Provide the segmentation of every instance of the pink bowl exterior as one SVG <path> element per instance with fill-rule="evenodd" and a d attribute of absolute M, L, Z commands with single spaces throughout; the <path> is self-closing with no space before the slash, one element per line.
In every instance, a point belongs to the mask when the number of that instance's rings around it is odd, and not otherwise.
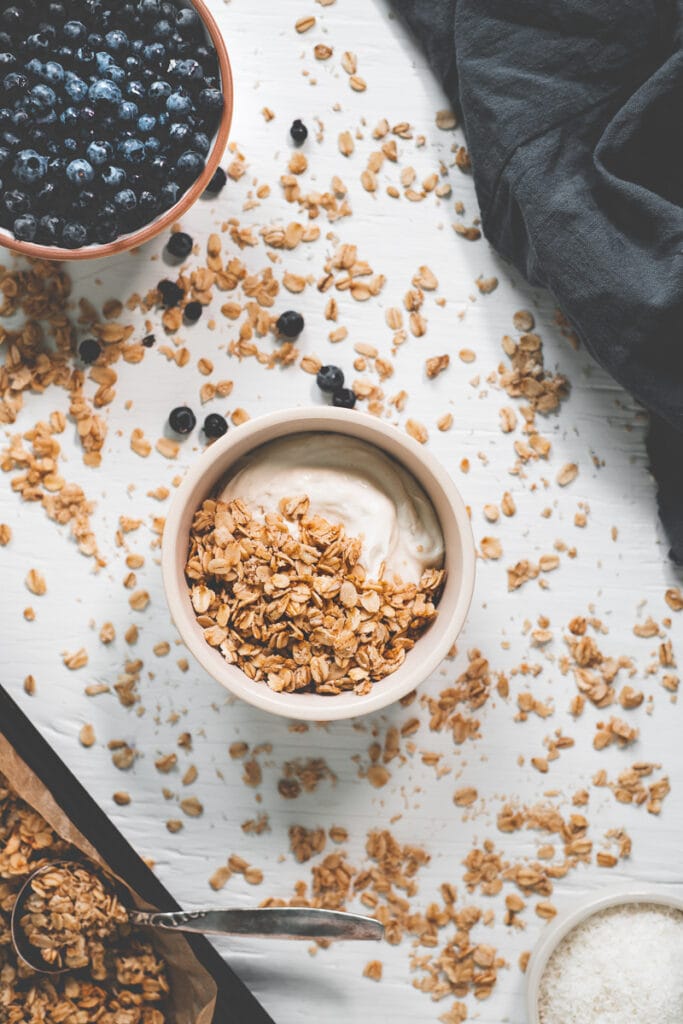
<path fill-rule="evenodd" d="M 395 428 L 365 414 L 327 407 L 289 410 L 257 418 L 226 434 L 198 457 L 175 494 L 164 528 L 162 556 L 163 581 L 171 615 L 186 646 L 207 672 L 233 694 L 255 706 L 275 714 L 299 720 L 328 721 L 354 717 L 376 711 L 400 699 L 426 679 L 441 663 L 462 629 L 471 602 L 475 577 L 475 550 L 467 509 L 451 478 L 432 455 Z M 251 681 L 238 667 L 227 664 L 219 652 L 206 643 L 191 606 L 184 574 L 191 521 L 195 511 L 236 461 L 266 442 L 285 436 L 309 431 L 341 433 L 371 443 L 395 459 L 418 480 L 433 503 L 444 535 L 447 577 L 436 620 L 408 654 L 399 670 L 373 685 L 371 692 L 361 697 L 351 692 L 329 697 L 308 693 L 274 693 L 264 683 Z"/>

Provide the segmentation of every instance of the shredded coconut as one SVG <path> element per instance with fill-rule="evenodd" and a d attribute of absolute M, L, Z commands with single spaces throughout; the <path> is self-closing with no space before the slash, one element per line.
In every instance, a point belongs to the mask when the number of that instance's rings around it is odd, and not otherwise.
<path fill-rule="evenodd" d="M 634 904 L 613 908 L 597 913 L 569 933 L 551 956 L 540 982 L 539 1009 L 541 1024 L 640 1024 L 644 1021 L 655 1021 L 659 1024 L 679 1024 L 683 1019 L 683 913 L 654 904 Z"/>

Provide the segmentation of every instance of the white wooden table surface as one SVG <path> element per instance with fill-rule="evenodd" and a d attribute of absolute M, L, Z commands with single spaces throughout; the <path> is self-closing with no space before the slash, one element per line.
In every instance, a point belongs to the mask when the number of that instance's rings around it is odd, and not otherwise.
<path fill-rule="evenodd" d="M 383 312 L 401 301 L 419 264 L 429 264 L 440 285 L 425 301 L 428 333 L 401 346 L 385 393 L 410 392 L 404 415 L 427 425 L 431 450 L 451 472 L 471 508 L 475 536 L 499 536 L 504 552 L 500 561 L 480 561 L 475 597 L 456 662 L 447 662 L 422 689 L 434 695 L 462 671 L 467 648 L 480 648 L 496 671 L 508 669 L 528 658 L 543 665 L 537 679 L 513 677 L 509 700 L 493 699 L 481 710 L 481 738 L 456 748 L 448 735 L 429 733 L 424 710 L 416 749 L 440 750 L 451 772 L 440 778 L 415 755 L 389 765 L 393 777 L 380 791 L 358 776 L 374 730 L 404 722 L 416 709 L 395 707 L 356 728 L 350 723 L 292 733 L 287 724 L 232 701 L 196 665 L 184 675 L 174 667 L 179 647 L 166 659 L 153 656 L 154 643 L 176 639 L 165 605 L 149 522 L 164 510 L 145 494 L 188 466 L 200 447 L 197 437 L 183 444 L 178 462 L 139 458 L 129 450 L 130 431 L 139 425 L 152 440 L 162 435 L 169 409 L 185 401 L 199 410 L 197 358 L 207 354 L 217 366 L 213 378 L 233 378 L 234 395 L 203 410 L 243 407 L 252 415 L 320 401 L 313 378 L 295 368 L 268 371 L 254 360 L 230 360 L 223 349 L 234 328 L 216 312 L 219 327 L 212 335 L 202 323 L 183 332 L 193 358 L 182 370 L 152 350 L 138 367 L 120 363 L 117 400 L 106 410 L 109 432 L 101 469 L 84 467 L 71 430 L 64 437 L 68 473 L 96 503 L 95 531 L 109 564 L 100 574 L 38 505 L 21 504 L 4 477 L 0 494 L 0 519 L 13 527 L 12 543 L 0 551 L 3 683 L 142 855 L 154 858 L 159 876 L 183 904 L 248 905 L 267 896 L 291 896 L 295 881 L 310 875 L 288 852 L 289 825 L 346 826 L 350 863 L 361 864 L 367 830 L 390 823 L 397 838 L 426 846 L 432 862 L 420 872 L 415 908 L 427 906 L 443 880 L 454 882 L 466 904 L 462 860 L 475 842 L 491 837 L 509 860 L 533 855 L 543 837 L 531 832 L 498 834 L 495 815 L 504 799 L 532 802 L 552 788 L 557 806 L 568 812 L 568 796 L 604 767 L 611 777 L 637 759 L 660 762 L 673 783 L 660 818 L 617 802 L 607 789 L 592 790 L 587 813 L 596 850 L 607 828 L 626 827 L 633 840 L 633 854 L 615 871 L 582 866 L 557 885 L 553 900 L 561 910 L 577 894 L 626 876 L 682 886 L 683 807 L 681 721 L 657 674 L 646 673 L 659 640 L 635 637 L 632 625 L 651 614 L 680 649 L 683 621 L 665 605 L 664 591 L 681 582 L 667 560 L 644 450 L 644 416 L 627 396 L 553 326 L 554 302 L 526 285 L 480 241 L 471 244 L 453 233 L 454 201 L 463 201 L 468 225 L 477 215 L 471 178 L 453 166 L 453 143 L 463 144 L 461 133 L 439 131 L 434 113 L 447 105 L 421 56 L 381 0 L 339 0 L 327 8 L 308 0 L 267 3 L 262 0 L 211 1 L 230 50 L 237 88 L 232 138 L 248 161 L 248 173 L 213 202 L 201 201 L 183 223 L 200 243 L 229 216 L 254 226 L 297 219 L 296 207 L 285 203 L 278 181 L 290 156 L 288 127 L 296 116 L 309 125 L 307 187 L 325 190 L 336 173 L 347 184 L 353 215 L 331 226 L 321 216 L 321 240 L 286 254 L 274 273 L 289 269 L 318 277 L 337 240 L 351 243 L 387 281 L 379 298 L 361 304 L 340 293 L 340 322 L 349 328 L 349 339 L 333 347 L 323 313 L 326 298 L 311 285 L 301 297 L 281 292 L 277 308 L 299 307 L 307 319 L 300 350 L 340 364 L 354 377 L 352 344 L 368 341 L 389 357 L 392 337 Z M 310 958 L 306 945 L 234 940 L 220 947 L 279 1024 L 292 1024 L 320 1016 L 332 1024 L 361 1019 L 396 1024 L 437 1019 L 453 1002 L 434 1003 L 411 985 L 409 938 L 396 948 L 337 947 Z M 501 339 L 519 308 L 533 309 L 548 366 L 568 375 L 572 396 L 539 427 L 552 442 L 550 458 L 527 466 L 524 477 L 510 475 L 515 435 L 500 432 L 499 407 L 516 403 L 485 380 L 503 359 Z M 576 723 L 567 712 L 575 681 L 557 668 L 569 619 L 594 612 L 609 630 L 599 641 L 606 654 L 633 656 L 639 670 L 629 682 L 653 698 L 651 712 L 587 709 Z M 378 147 L 370 132 L 381 117 L 411 124 L 427 143 L 398 139 L 401 166 L 413 164 L 419 180 L 448 163 L 452 198 L 415 203 L 386 196 L 386 184 L 399 182 L 397 165 L 384 164 L 377 194 L 365 193 L 359 179 L 369 153 Z M 470 1017 L 486 1022 L 524 1021 L 519 953 L 532 945 L 542 926 L 529 899 L 526 932 L 512 932 L 502 924 L 502 900 L 471 899 L 495 909 L 496 923 L 472 936 L 495 945 L 509 962 L 488 1002 L 469 1001 Z M 159 240 L 142 253 L 73 269 L 75 292 L 98 302 L 143 291 L 165 274 Z M 121 514 L 146 520 L 129 545 L 149 557 L 137 578 L 153 598 L 145 614 L 131 613 L 122 580 L 127 570 L 113 536 Z M 276 786 L 285 760 L 324 756 L 338 779 L 294 800 L 282 800 Z M 524 557 L 536 560 L 559 539 L 578 549 L 540 588 L 536 580 L 509 594 L 505 569 Z M 129 656 L 142 658 L 141 715 L 120 706 L 114 694 L 88 699 L 82 689 L 94 680 L 113 684 Z M 632 749 L 592 750 L 595 723 L 614 712 L 640 728 L 640 739 Z M 242 763 L 228 758 L 228 745 L 235 740 L 272 744 L 258 791 L 241 783 Z M 235 875 L 220 895 L 208 888 L 207 877 L 234 851 L 265 871 L 264 885 L 254 889 Z M 180 769 L 196 763 L 200 779 L 183 793 L 179 771 L 162 777 L 153 761 L 174 749 L 183 730 L 192 732 L 194 751 L 180 753 Z M 205 813 L 171 836 L 164 823 L 183 814 L 160 794 L 164 784 L 181 796 L 196 793 Z M 543 738 L 560 728 L 577 741 L 541 776 L 528 759 L 544 753 Z M 61 391 L 28 398 L 16 429 L 25 429 L 68 401 Z M 516 695 L 526 689 L 555 704 L 554 717 L 516 722 Z M 114 769 L 106 743 L 115 737 L 130 741 L 142 754 L 127 775 Z M 505 489 L 513 493 L 518 513 L 491 526 L 482 516 L 485 503 L 498 503 Z M 555 639 L 543 650 L 531 649 L 525 622 L 548 616 Z M 367 91 L 352 92 L 340 61 L 343 51 L 355 51 Z M 453 790 L 465 784 L 477 787 L 479 801 L 466 813 L 452 805 Z M 33 565 L 44 572 L 49 590 L 43 598 L 30 595 L 22 582 Z M 449 352 L 452 366 L 434 381 L 425 378 L 425 358 Z M 242 205 L 254 181 L 271 185 L 271 197 L 244 214 Z M 62 650 L 88 649 L 88 667 L 73 673 L 62 664 Z M 344 129 L 363 133 L 350 159 L 340 156 L 336 136 Z M 244 836 L 239 823 L 265 811 L 271 831 Z M 385 964 L 380 985 L 361 977 L 365 961 L 377 955 Z M 251 270 L 268 265 L 263 245 L 238 252 Z M 579 477 L 563 490 L 554 477 L 565 462 L 579 463 Z M 91 750 L 80 747 L 77 733 L 84 722 L 93 722 L 98 742 Z M 479 295 L 474 279 L 495 274 L 501 283 L 491 295 Z M 116 624 L 117 640 L 105 648 L 96 633 L 107 619 Z M 140 624 L 140 643 L 128 650 L 122 634 L 133 619 Z M 312 31 L 298 36 L 293 23 L 308 13 L 318 18 Z M 585 530 L 572 525 L 579 501 L 591 507 Z M 335 48 L 325 64 L 311 57 L 318 41 Z M 30 699 L 21 688 L 28 672 L 36 678 L 37 694 Z M 454 428 L 440 434 L 435 421 L 451 410 Z M 111 794 L 128 789 L 131 806 L 117 808 Z M 477 361 L 466 365 L 456 356 L 462 347 L 474 350 Z M 31 624 L 21 614 L 30 603 L 38 614 Z M 266 105 L 276 113 L 270 124 L 259 113 Z M 324 128 L 322 142 L 315 139 L 316 118 Z"/>

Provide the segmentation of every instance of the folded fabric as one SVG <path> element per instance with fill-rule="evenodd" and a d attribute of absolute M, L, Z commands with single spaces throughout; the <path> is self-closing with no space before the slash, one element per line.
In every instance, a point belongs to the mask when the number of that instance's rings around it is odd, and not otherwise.
<path fill-rule="evenodd" d="M 393 0 L 393 5 L 416 34 L 464 123 L 485 236 L 531 283 L 549 288 L 592 356 L 650 411 L 649 459 L 659 487 L 660 513 L 671 543 L 671 558 L 683 565 L 683 0 Z"/>

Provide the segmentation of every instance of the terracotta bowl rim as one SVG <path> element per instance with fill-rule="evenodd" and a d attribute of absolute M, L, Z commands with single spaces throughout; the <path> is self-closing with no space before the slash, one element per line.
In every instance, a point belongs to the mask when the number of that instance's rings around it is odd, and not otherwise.
<path fill-rule="evenodd" d="M 234 93 L 232 71 L 228 52 L 217 22 L 204 0 L 186 0 L 197 11 L 216 51 L 218 60 L 222 92 L 225 100 L 220 123 L 214 137 L 213 144 L 202 173 L 173 206 L 152 221 L 133 232 L 119 236 L 112 242 L 100 245 L 96 243 L 73 250 L 58 246 L 51 246 L 17 240 L 6 228 L 0 228 L 0 246 L 28 258 L 63 262 L 103 258 L 137 248 L 158 235 L 182 216 L 205 190 L 217 168 L 227 145 L 234 107 Z"/>

